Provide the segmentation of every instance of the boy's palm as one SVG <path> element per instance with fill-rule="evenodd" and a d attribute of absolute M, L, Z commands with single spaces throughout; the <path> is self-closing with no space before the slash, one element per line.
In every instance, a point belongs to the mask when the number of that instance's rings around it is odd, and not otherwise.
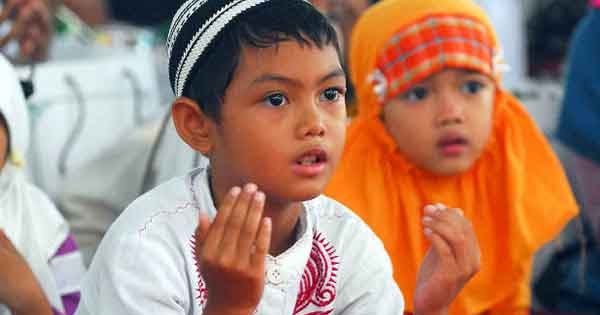
<path fill-rule="evenodd" d="M 208 218 L 204 215 L 200 215 L 199 224 L 195 234 L 195 257 L 201 275 L 205 281 L 208 293 L 208 299 L 205 314 L 252 314 L 259 304 L 264 289 L 265 259 L 270 245 L 271 225 L 270 220 L 262 218 L 264 203 L 264 194 L 256 191 L 256 186 L 247 186 L 243 193 L 234 188 L 225 198 L 213 223 L 209 223 Z"/>
<path fill-rule="evenodd" d="M 427 230 L 426 233 L 432 244 L 421 265 L 418 275 L 414 298 L 415 314 L 419 315 L 444 313 L 459 292 L 480 268 L 480 251 L 475 234 L 470 224 L 457 209 L 448 209 L 442 205 L 438 205 L 436 211 L 431 208 L 426 209 L 426 216 L 432 219 L 424 222 Z"/>

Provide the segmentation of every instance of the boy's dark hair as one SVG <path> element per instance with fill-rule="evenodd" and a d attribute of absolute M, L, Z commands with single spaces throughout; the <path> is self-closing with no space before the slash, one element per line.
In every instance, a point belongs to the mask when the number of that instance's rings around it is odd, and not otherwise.
<path fill-rule="evenodd" d="M 249 10 L 232 21 L 226 27 L 207 48 L 202 58 L 195 66 L 189 82 L 183 91 L 183 95 L 196 101 L 205 114 L 219 123 L 221 105 L 226 91 L 238 66 L 240 56 L 243 47 L 267 48 L 285 41 L 294 41 L 302 45 L 314 45 L 320 49 L 328 45 L 333 45 L 340 55 L 338 40 L 336 31 L 322 14 L 310 4 L 304 1 L 272 0 L 264 4 L 259 5 Z"/>

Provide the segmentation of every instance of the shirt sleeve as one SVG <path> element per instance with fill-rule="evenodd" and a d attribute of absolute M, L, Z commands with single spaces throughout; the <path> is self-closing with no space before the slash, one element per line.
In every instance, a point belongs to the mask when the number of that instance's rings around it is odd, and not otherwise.
<path fill-rule="evenodd" d="M 167 237 L 174 231 L 164 231 L 160 233 L 147 233 L 141 232 L 123 236 L 109 233 L 100 246 L 88 273 L 83 282 L 81 302 L 76 315 L 112 315 L 117 314 L 140 315 L 156 314 L 167 315 L 181 315 L 188 314 L 194 293 L 188 284 L 192 275 L 187 274 L 185 258 L 180 249 Z"/>
<path fill-rule="evenodd" d="M 356 227 L 347 229 L 354 236 L 347 244 L 342 258 L 348 262 L 341 271 L 344 279 L 339 289 L 339 304 L 336 308 L 341 311 L 337 314 L 346 315 L 371 314 L 388 315 L 394 315 L 403 314 L 404 308 L 404 298 L 393 277 L 391 261 L 380 239 L 360 220 L 356 219 Z"/>
<path fill-rule="evenodd" d="M 80 286 L 81 280 L 85 271 L 81 254 L 73 237 L 70 234 L 65 241 L 61 245 L 55 255 L 50 259 L 49 264 L 57 284 L 57 287 L 59 291 L 65 312 L 63 313 L 53 308 L 54 315 L 72 315 L 74 314 L 80 299 Z"/>

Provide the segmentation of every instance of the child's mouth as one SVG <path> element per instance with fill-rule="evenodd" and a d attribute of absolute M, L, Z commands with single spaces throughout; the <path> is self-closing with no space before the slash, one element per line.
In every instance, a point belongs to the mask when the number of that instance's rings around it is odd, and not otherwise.
<path fill-rule="evenodd" d="M 443 155 L 449 157 L 456 157 L 462 155 L 466 150 L 469 143 L 467 139 L 464 136 L 456 134 L 447 134 L 440 139 L 437 144 L 438 148 L 441 150 Z"/>
<path fill-rule="evenodd" d="M 297 159 L 296 159 L 292 168 L 294 173 L 298 175 L 303 176 L 312 177 L 320 174 L 324 169 L 328 160 L 327 153 L 322 149 L 312 149 L 304 153 Z"/>

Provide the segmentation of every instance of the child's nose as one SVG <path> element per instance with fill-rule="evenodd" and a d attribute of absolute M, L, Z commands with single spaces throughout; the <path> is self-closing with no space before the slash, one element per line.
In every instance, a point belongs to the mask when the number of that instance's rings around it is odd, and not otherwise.
<path fill-rule="evenodd" d="M 454 98 L 450 96 L 446 97 L 442 97 L 440 100 L 440 104 L 438 113 L 437 117 L 437 121 L 438 125 L 443 126 L 456 124 L 460 124 L 464 122 L 464 107 L 460 103 L 458 99 L 454 97 Z"/>
<path fill-rule="evenodd" d="M 324 136 L 325 132 L 325 127 L 321 111 L 317 105 L 310 106 L 306 106 L 305 109 L 300 112 L 301 116 L 300 123 L 298 129 L 298 135 L 300 138 L 315 137 L 320 137 Z"/>

